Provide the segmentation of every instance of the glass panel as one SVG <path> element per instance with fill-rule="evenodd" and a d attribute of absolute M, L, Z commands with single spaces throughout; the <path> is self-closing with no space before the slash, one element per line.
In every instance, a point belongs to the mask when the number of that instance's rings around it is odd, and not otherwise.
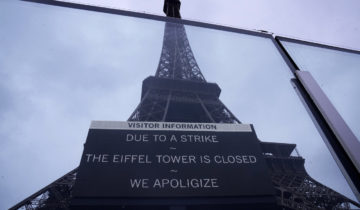
<path fill-rule="evenodd" d="M 0 167 L 2 172 L 0 182 L 0 209 L 7 208 L 78 166 L 89 126 L 90 120 L 126 120 L 140 101 L 142 80 L 156 71 L 161 53 L 164 28 L 164 22 L 85 11 L 10 0 L 1 0 L 0 5 L 0 46 L 0 96 L 2 100 L 0 107 Z M 273 44 L 271 39 L 190 26 L 185 26 L 192 50 L 205 78 L 210 82 L 217 82 L 222 89 L 221 100 L 237 117 L 241 122 L 253 124 L 260 141 L 296 144 L 301 155 L 305 160 L 305 167 L 309 175 L 321 183 L 353 199 L 353 195 L 292 87 L 290 81 L 293 77 L 290 71 Z"/>
<path fill-rule="evenodd" d="M 79 165 L 81 155 L 91 120 L 126 120 L 140 101 L 142 80 L 147 76 L 154 74 L 157 67 L 161 50 L 164 27 L 164 23 L 160 22 L 86 11 L 12 0 L 0 0 L 0 99 L 0 169 L 1 173 L 0 184 L 0 209 L 6 209 L 34 193 Z"/>
<path fill-rule="evenodd" d="M 360 139 L 360 101 L 359 97 L 360 93 L 360 85 L 358 81 L 360 77 L 360 53 L 352 53 L 336 50 L 329 49 L 290 42 L 286 41 L 281 41 L 301 70 L 310 72 L 341 115 L 357 138 Z"/>
<path fill-rule="evenodd" d="M 305 158 L 305 167 L 309 175 L 321 183 L 356 200 L 348 185 L 308 115 L 291 85 L 290 80 L 293 76 L 270 39 L 240 34 L 187 26 L 187 32 L 190 43 L 202 72 L 209 82 L 215 82 L 222 88 L 221 99 L 226 106 L 233 112 L 242 123 L 253 123 L 258 136 L 261 141 L 271 142 L 292 143 L 297 145 L 297 149 L 302 157 Z"/>

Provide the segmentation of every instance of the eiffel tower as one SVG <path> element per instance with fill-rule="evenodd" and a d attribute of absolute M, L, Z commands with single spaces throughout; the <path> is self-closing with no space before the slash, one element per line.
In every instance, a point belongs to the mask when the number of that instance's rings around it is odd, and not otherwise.
<path fill-rule="evenodd" d="M 184 25 L 178 23 L 166 22 L 163 40 L 163 46 L 158 67 L 155 76 L 148 77 L 143 82 L 141 101 L 127 121 L 148 121 L 181 122 L 226 123 L 241 123 L 219 99 L 220 89 L 217 84 L 206 82 L 195 59 L 189 43 Z M 280 209 L 349 209 L 353 205 L 360 208 L 360 204 L 353 201 L 316 181 L 308 175 L 304 167 L 305 158 L 289 156 L 297 145 L 269 142 L 260 142 L 262 153 L 266 161 L 276 193 L 277 204 Z M 75 181 L 77 172 L 77 168 L 20 202 L 10 209 L 69 209 L 72 189 Z M 180 18 L 180 0 L 165 0 L 164 11 L 167 17 Z"/>

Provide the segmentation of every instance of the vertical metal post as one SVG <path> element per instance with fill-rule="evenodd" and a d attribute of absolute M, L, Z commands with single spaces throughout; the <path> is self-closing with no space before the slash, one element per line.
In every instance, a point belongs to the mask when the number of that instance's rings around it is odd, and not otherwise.
<path fill-rule="evenodd" d="M 310 73 L 311 72 L 301 71 L 277 37 L 273 37 L 273 42 L 294 75 L 297 81 L 299 81 L 297 85 L 306 93 L 309 97 L 303 98 L 305 102 L 306 106 L 313 106 L 310 104 L 314 104 L 314 106 L 311 110 L 311 115 L 317 115 L 321 117 L 314 118 L 315 124 L 323 126 L 317 126 L 321 134 L 331 132 L 334 136 L 334 137 L 322 135 L 325 143 L 328 147 L 331 153 L 349 184 L 357 199 L 360 200 L 360 179 L 359 181 L 360 173 L 360 143 L 353 133 L 342 118 L 315 80 Z"/>
<path fill-rule="evenodd" d="M 358 200 L 360 200 L 360 179 L 359 181 L 360 173 L 360 143 L 341 116 L 337 111 L 320 87 L 309 72 L 303 71 L 297 71 L 296 74 L 304 88 L 312 100 L 329 127 L 336 137 L 337 143 L 338 144 L 334 144 L 334 142 L 329 142 L 329 139 L 324 138 L 326 144 L 331 147 L 335 146 L 340 147 L 345 154 L 344 155 L 331 153 L 334 157 L 348 182 Z M 339 151 L 339 149 L 331 148 L 330 151 Z M 347 166 L 344 165 L 347 161 Z M 341 160 L 340 157 L 344 157 Z M 349 168 L 350 167 L 355 168 L 353 169 Z M 348 168 L 348 171 L 344 169 Z M 345 159 L 349 159 L 348 161 Z M 358 172 L 351 172 L 356 171 Z"/>

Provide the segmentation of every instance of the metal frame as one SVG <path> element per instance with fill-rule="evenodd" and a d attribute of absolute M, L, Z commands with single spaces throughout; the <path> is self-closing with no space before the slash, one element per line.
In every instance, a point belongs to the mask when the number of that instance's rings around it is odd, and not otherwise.
<path fill-rule="evenodd" d="M 329 150 L 344 176 L 355 195 L 358 199 L 358 190 L 360 186 L 360 182 L 358 172 L 345 151 L 334 134 L 319 110 L 303 86 L 298 79 L 293 79 L 291 82 L 298 95 L 313 121 L 324 141 Z"/>
<path fill-rule="evenodd" d="M 336 147 L 341 147 L 346 154 L 350 161 L 351 162 L 347 161 L 348 167 L 354 168 L 358 171 L 358 175 L 360 170 L 360 143 L 330 101 L 317 83 L 311 75 L 310 72 L 302 71 L 296 71 L 296 75 L 299 80 L 322 115 L 324 119 L 329 126 L 331 130 L 334 134 L 339 144 L 336 145 Z M 360 200 L 360 195 L 359 191 L 360 187 L 359 182 L 359 176 L 351 176 L 349 175 L 349 171 L 342 170 L 343 174 L 345 174 L 345 177 L 350 178 L 348 181 L 356 197 Z M 324 139 L 326 143 L 332 147 L 335 147 L 335 145 L 329 144 L 329 139 Z M 338 165 L 343 165 L 344 161 L 345 160 L 338 162 Z M 338 156 L 338 154 L 333 154 L 333 156 Z M 344 166 L 339 168 L 344 169 Z"/>
<path fill-rule="evenodd" d="M 303 85 L 307 92 L 313 100 L 317 107 L 336 136 L 340 141 L 340 143 L 351 159 L 358 171 L 360 171 L 360 144 L 356 137 L 347 125 L 335 108 L 320 87 L 310 73 L 306 71 L 297 71 L 296 74 L 300 81 Z"/>
<path fill-rule="evenodd" d="M 167 22 L 181 23 L 186 25 L 195 26 L 245 34 L 267 38 L 271 39 L 279 52 L 293 73 L 298 87 L 302 89 L 303 96 L 307 94 L 307 97 L 302 97 L 306 105 L 312 107 L 311 111 L 311 115 L 316 116 L 315 121 L 319 125 L 320 133 L 326 133 L 324 140 L 328 146 L 334 157 L 348 181 L 352 184 L 352 188 L 360 201 L 359 173 L 360 171 L 360 143 L 353 134 L 327 97 L 309 72 L 301 71 L 282 44 L 281 41 L 286 41 L 318 47 L 352 53 L 360 54 L 360 51 L 310 42 L 273 35 L 262 31 L 255 31 L 240 29 L 212 24 L 180 19 L 164 17 L 155 15 L 126 11 L 116 9 L 93 6 L 52 0 L 21 0 L 24 1 L 59 6 L 84 10 L 135 17 Z M 329 135 L 333 137 L 329 139 Z"/>
<path fill-rule="evenodd" d="M 101 7 L 99 6 L 85 5 L 76 3 L 64 2 L 53 0 L 20 0 L 20 1 L 37 3 L 58 6 L 70 8 L 86 10 L 111 14 L 121 15 L 140 18 L 149 19 L 159 21 L 167 22 L 180 23 L 186 25 L 201 27 L 226 31 L 239 33 L 257 36 L 271 38 L 272 34 L 261 31 L 249 30 L 242 29 L 219 25 L 188 20 L 161 16 L 157 15 L 143 13 L 128 11 L 112 8 Z"/>
<path fill-rule="evenodd" d="M 272 40 L 277 49 L 282 57 L 286 63 L 288 67 L 289 67 L 293 74 L 295 74 L 296 71 L 300 69 L 298 67 L 292 58 L 290 56 L 284 47 L 281 43 L 280 40 L 279 41 L 275 35 L 273 37 L 272 35 Z"/>
<path fill-rule="evenodd" d="M 334 50 L 351 53 L 360 54 L 360 51 L 355 49 L 350 49 L 342 47 L 328 45 L 326 44 L 316 43 L 303 40 L 296 39 L 280 36 L 276 36 L 276 39 L 281 42 L 281 41 L 285 41 L 292 42 L 305 45 L 316 47 L 324 48 Z"/>
<path fill-rule="evenodd" d="M 297 86 L 303 89 L 302 100 L 305 100 L 306 106 L 310 106 L 314 107 L 310 110 L 310 115 L 322 116 L 315 119 L 315 124 L 321 124 L 327 126 L 317 126 L 320 133 L 327 133 L 331 132 L 330 136 L 328 135 L 322 135 L 323 139 L 350 186 L 357 199 L 360 200 L 360 181 L 359 177 L 360 173 L 360 142 L 353 133 L 326 95 L 313 77 L 310 72 L 300 70 L 300 69 L 281 42 L 282 41 L 286 41 L 311 46 L 351 53 L 360 54 L 360 51 L 315 43 L 282 37 L 273 36 L 273 39 L 279 51 L 285 60 L 287 64 L 298 80 Z M 303 96 L 305 93 L 307 97 Z"/>

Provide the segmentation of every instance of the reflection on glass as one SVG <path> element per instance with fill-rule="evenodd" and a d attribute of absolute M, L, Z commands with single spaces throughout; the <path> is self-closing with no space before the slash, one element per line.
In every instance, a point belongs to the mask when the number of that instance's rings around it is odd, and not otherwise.
<path fill-rule="evenodd" d="M 0 209 L 7 209 L 78 166 L 91 120 L 126 120 L 136 107 L 140 98 L 142 81 L 147 76 L 153 74 L 158 65 L 165 23 L 143 19 L 138 19 L 87 11 L 12 0 L 0 0 L 0 99 L 0 168 L 1 173 L 0 184 Z"/>
<path fill-rule="evenodd" d="M 286 41 L 282 41 L 285 47 L 301 70 L 310 72 L 346 122 L 357 138 L 360 139 L 360 101 L 359 97 L 360 93 L 360 85 L 358 81 L 360 77 L 360 54 L 346 52 L 311 46 Z"/>
<path fill-rule="evenodd" d="M 253 123 L 260 141 L 269 142 L 292 143 L 297 145 L 297 149 L 305 161 L 305 168 L 310 176 L 321 183 L 355 200 L 355 198 L 327 148 L 308 115 L 291 85 L 290 80 L 293 76 L 270 39 L 234 33 L 187 26 L 187 34 L 198 63 L 207 81 L 217 83 L 222 89 L 221 99 L 242 123 Z"/>
<path fill-rule="evenodd" d="M 139 102 L 142 80 L 149 75 L 154 75 L 159 61 L 165 24 L 161 22 L 30 3 L 6 0 L 0 2 L 0 19 L 2 27 L 0 31 L 0 95 L 2 99 L 0 106 L 0 168 L 5 179 L 0 179 L 0 186 L 8 193 L 0 195 L 0 209 L 7 208 L 44 186 L 78 165 L 90 120 L 126 120 Z M 202 28 L 186 26 L 188 38 L 196 59 L 207 81 L 218 83 L 222 89 L 221 100 L 237 117 L 241 122 L 253 124 L 260 140 L 266 142 L 295 143 L 301 155 L 305 160 L 305 167 L 310 176 L 325 185 L 353 199 L 354 197 L 299 100 L 290 83 L 292 76 L 270 39 Z M 8 159 L 16 154 L 16 158 Z"/>

